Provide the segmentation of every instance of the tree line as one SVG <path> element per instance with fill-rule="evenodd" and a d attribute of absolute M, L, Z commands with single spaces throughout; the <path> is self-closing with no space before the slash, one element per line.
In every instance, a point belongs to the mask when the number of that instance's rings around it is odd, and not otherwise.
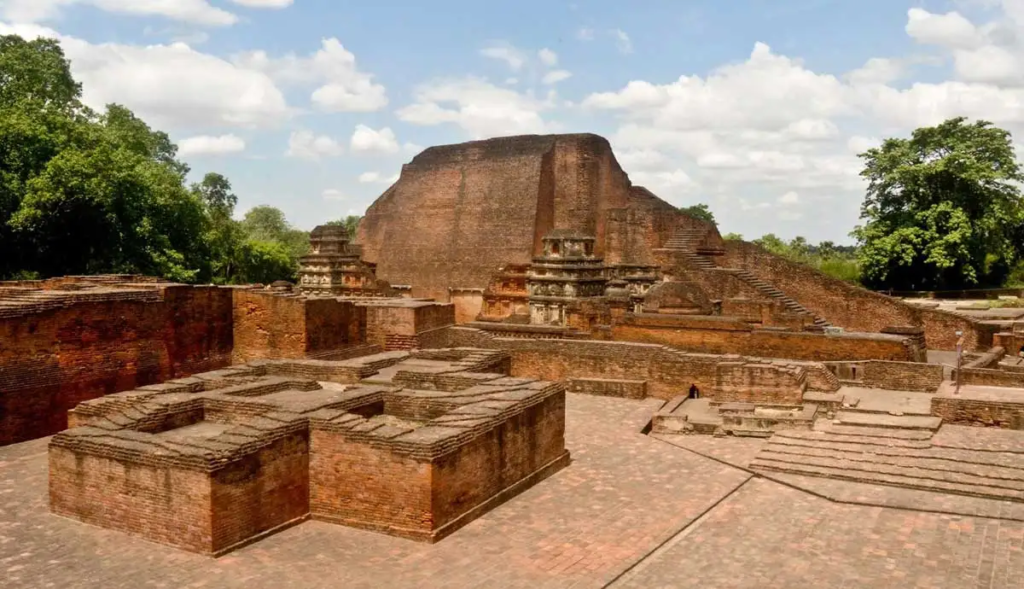
<path fill-rule="evenodd" d="M 280 209 L 260 205 L 246 212 L 241 221 L 235 218 L 237 198 L 228 179 L 219 173 L 207 173 L 200 182 L 188 183 L 189 166 L 177 157 L 177 148 L 165 133 L 151 128 L 124 106 L 112 104 L 99 113 L 81 103 L 82 87 L 72 76 L 70 65 L 56 40 L 42 39 L 28 41 L 18 36 L 0 36 L 0 279 L 28 279 L 71 274 L 134 273 L 159 276 L 182 282 L 241 283 L 267 283 L 277 280 L 295 280 L 299 258 L 309 250 L 309 233 L 291 226 Z M 354 230 L 358 217 L 334 221 Z"/>
<path fill-rule="evenodd" d="M 832 241 L 811 245 L 801 236 L 787 242 L 770 233 L 753 241 L 771 252 L 814 267 L 830 275 L 880 290 L 950 290 L 1024 285 L 1024 205 L 1020 185 L 1024 180 L 1010 133 L 985 121 L 971 122 L 959 116 L 932 127 L 918 128 L 907 138 L 891 138 L 859 155 L 865 164 L 861 175 L 869 183 L 861 209 L 861 223 L 851 232 L 857 246 L 836 246 Z M 679 209 L 686 214 L 714 223 L 714 216 L 705 203 Z M 738 234 L 727 234 L 725 239 L 743 239 Z"/>

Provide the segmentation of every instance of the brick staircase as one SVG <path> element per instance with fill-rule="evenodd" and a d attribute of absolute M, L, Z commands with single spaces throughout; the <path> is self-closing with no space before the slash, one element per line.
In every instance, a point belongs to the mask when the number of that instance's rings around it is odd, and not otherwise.
<path fill-rule="evenodd" d="M 692 228 L 678 228 L 670 239 L 665 242 L 664 248 L 680 252 L 691 266 L 704 270 L 719 268 L 709 256 L 701 252 L 710 250 L 701 247 L 706 235 L 705 231 Z M 779 303 L 791 313 L 811 317 L 814 326 L 821 328 L 832 326 L 829 322 L 823 318 L 816 315 L 773 285 L 761 279 L 747 269 L 722 269 L 727 271 L 748 284 L 764 296 Z"/>
<path fill-rule="evenodd" d="M 1024 503 L 1024 455 L 981 448 L 939 447 L 930 441 L 939 424 L 938 418 L 916 415 L 904 416 L 886 416 L 894 419 L 886 421 L 860 419 L 839 424 L 818 425 L 814 431 L 778 431 L 751 463 L 750 468 L 756 471 L 817 477 Z M 837 421 L 843 421 L 844 412 L 840 412 Z M 905 423 L 899 424 L 899 417 L 905 417 Z"/>

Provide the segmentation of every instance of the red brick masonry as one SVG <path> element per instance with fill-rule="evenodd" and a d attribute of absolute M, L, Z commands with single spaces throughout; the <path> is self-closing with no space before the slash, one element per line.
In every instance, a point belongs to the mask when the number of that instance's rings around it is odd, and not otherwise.
<path fill-rule="evenodd" d="M 70 429 L 56 435 L 50 443 L 50 504 L 54 513 L 200 553 L 219 555 L 308 517 L 434 542 L 569 463 L 564 441 L 564 385 L 508 376 L 508 355 L 497 351 L 460 349 L 386 353 L 341 361 L 301 360 L 260 361 L 87 401 L 71 412 Z"/>

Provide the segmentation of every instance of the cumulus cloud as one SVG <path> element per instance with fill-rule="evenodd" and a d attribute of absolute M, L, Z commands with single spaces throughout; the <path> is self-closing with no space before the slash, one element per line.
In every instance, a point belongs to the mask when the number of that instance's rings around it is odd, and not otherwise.
<path fill-rule="evenodd" d="M 27 38 L 49 37 L 58 39 L 71 62 L 73 74 L 83 85 L 83 100 L 91 107 L 101 109 L 108 103 L 124 104 L 155 127 L 168 130 L 209 126 L 259 127 L 273 126 L 292 115 L 284 96 L 271 78 L 264 73 L 240 66 L 215 56 L 197 51 L 182 43 L 141 46 L 112 43 L 95 44 L 36 25 L 7 25 L 0 22 L 0 34 L 17 34 Z"/>
<path fill-rule="evenodd" d="M 346 198 L 344 194 L 341 190 L 330 188 L 332 189 L 326 189 L 322 191 L 321 196 L 323 200 L 336 201 L 345 200 Z"/>
<path fill-rule="evenodd" d="M 264 73 L 282 84 L 315 87 L 310 97 L 313 104 L 321 110 L 327 112 L 369 112 L 379 110 L 387 105 L 388 101 L 385 87 L 373 81 L 373 75 L 360 70 L 357 66 L 355 56 L 343 46 L 337 38 L 322 39 L 320 49 L 305 58 L 290 53 L 280 57 L 272 57 L 262 50 L 247 52 L 235 55 L 231 60 L 239 66 Z"/>
<path fill-rule="evenodd" d="M 551 129 L 541 116 L 541 112 L 551 106 L 550 101 L 543 101 L 507 88 L 499 87 L 479 78 L 469 77 L 459 79 L 439 80 L 419 86 L 414 93 L 414 102 L 400 109 L 396 113 L 400 120 L 413 124 L 430 126 L 449 123 L 461 126 L 473 139 L 515 134 L 544 133 Z"/>
<path fill-rule="evenodd" d="M 558 62 L 558 58 L 557 54 L 553 51 L 547 48 L 543 48 L 538 52 L 538 56 L 543 65 L 547 67 L 552 67 L 557 66 Z"/>
<path fill-rule="evenodd" d="M 554 85 L 571 77 L 572 75 L 568 70 L 552 70 L 544 75 L 542 82 L 547 85 Z"/>
<path fill-rule="evenodd" d="M 0 14 L 6 20 L 21 23 L 41 22 L 58 18 L 63 8 L 75 5 L 89 6 L 113 13 L 137 16 L 156 16 L 205 26 L 227 26 L 235 24 L 239 18 L 232 13 L 211 5 L 207 0 L 17 0 L 4 0 L 0 5 Z M 237 3 L 257 2 L 261 0 L 242 0 Z"/>
<path fill-rule="evenodd" d="M 527 61 L 527 57 L 522 51 L 507 43 L 495 43 L 481 50 L 480 52 L 482 56 L 503 61 L 514 71 L 519 71 Z"/>
<path fill-rule="evenodd" d="M 216 136 L 203 135 L 186 138 L 178 142 L 180 156 L 205 155 L 222 155 L 244 151 L 246 144 L 242 138 L 232 134 Z"/>
<path fill-rule="evenodd" d="M 307 130 L 292 131 L 289 140 L 288 147 L 285 156 L 311 160 L 319 160 L 324 157 L 333 157 L 341 155 L 344 151 L 340 142 L 326 135 L 317 135 Z"/>
<path fill-rule="evenodd" d="M 390 128 L 386 127 L 379 130 L 375 130 L 365 125 L 360 124 L 356 126 L 350 141 L 350 147 L 353 152 L 360 153 L 368 153 L 391 154 L 396 153 L 400 150 L 395 134 Z"/>

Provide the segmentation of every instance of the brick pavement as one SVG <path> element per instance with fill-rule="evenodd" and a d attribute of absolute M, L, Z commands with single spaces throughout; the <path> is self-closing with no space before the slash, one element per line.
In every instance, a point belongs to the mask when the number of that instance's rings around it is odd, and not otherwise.
<path fill-rule="evenodd" d="M 243 587 L 255 589 L 274 587 L 449 587 L 602 587 L 616 579 L 612 586 L 729 588 L 734 587 L 905 587 L 1024 587 L 1024 523 L 838 504 L 746 473 L 638 433 L 659 402 L 568 395 L 567 443 L 575 458 L 572 465 L 437 544 L 429 545 L 318 522 L 307 522 L 216 560 L 165 547 L 49 515 L 46 509 L 46 440 L 0 448 L 0 586 L 13 588 Z M 722 443 L 715 453 L 741 460 L 749 455 L 750 445 Z M 686 526 L 707 510 L 695 526 Z"/>
<path fill-rule="evenodd" d="M 721 589 L 740 588 L 760 589 L 808 587 L 835 589 L 883 588 L 1016 589 L 1024 586 L 1024 523 L 931 514 L 872 507 L 842 505 L 757 477 L 724 501 L 682 537 L 636 567 L 613 586 L 650 589 L 692 587 Z"/>
<path fill-rule="evenodd" d="M 567 410 L 567 445 L 574 456 L 572 465 L 433 546 L 319 522 L 306 522 L 219 559 L 210 559 L 52 516 L 46 511 L 45 439 L 0 449 L 0 573 L 3 587 L 101 587 L 108 589 L 143 587 L 347 587 L 600 587 L 745 481 L 750 475 L 688 452 L 679 451 L 639 433 L 660 401 L 637 401 L 570 395 Z"/>

